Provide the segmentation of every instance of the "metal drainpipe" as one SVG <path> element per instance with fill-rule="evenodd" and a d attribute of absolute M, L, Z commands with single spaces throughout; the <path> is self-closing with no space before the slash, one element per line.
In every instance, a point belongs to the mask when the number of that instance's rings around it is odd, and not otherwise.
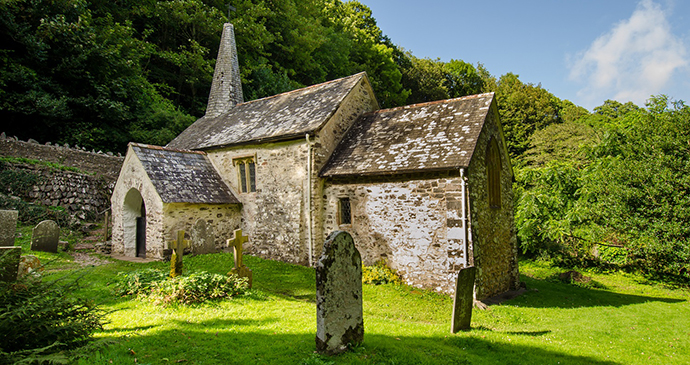
<path fill-rule="evenodd" d="M 308 147 L 307 170 L 307 212 L 308 251 L 309 257 L 308 261 L 310 267 L 313 267 L 313 253 L 312 230 L 312 211 L 311 206 L 312 184 L 311 178 L 312 172 L 312 144 L 309 139 L 309 135 L 307 132 L 306 136 L 306 140 Z"/>
<path fill-rule="evenodd" d="M 465 248 L 464 247 L 465 263 L 466 267 L 469 263 L 469 251 L 468 253 L 469 246 L 468 239 L 467 218 L 466 203 L 467 205 L 466 188 L 466 184 L 464 176 L 464 168 L 460 168 L 461 186 L 461 192 L 462 190 L 461 199 L 462 202 L 461 217 L 463 229 L 464 242 Z"/>

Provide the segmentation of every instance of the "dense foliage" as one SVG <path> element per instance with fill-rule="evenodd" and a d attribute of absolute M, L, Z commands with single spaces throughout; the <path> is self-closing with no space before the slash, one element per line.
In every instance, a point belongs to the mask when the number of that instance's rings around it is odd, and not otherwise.
<path fill-rule="evenodd" d="M 0 307 L 2 311 L 0 315 L 0 364 L 8 364 L 29 358 L 49 360 L 59 351 L 79 347 L 87 343 L 95 330 L 100 329 L 104 313 L 92 302 L 75 296 L 71 293 L 78 287 L 78 281 L 48 280 L 28 276 L 12 282 L 0 282 Z"/>
<path fill-rule="evenodd" d="M 247 280 L 233 274 L 223 275 L 211 273 L 204 271 L 178 276 L 172 278 L 162 271 L 153 269 L 145 269 L 127 273 L 119 273 L 115 288 L 115 292 L 119 295 L 130 295 L 151 301 L 157 304 L 167 305 L 176 303 L 187 304 L 195 303 L 218 299 L 229 298 L 245 293 L 248 288 Z"/>
<path fill-rule="evenodd" d="M 124 147 L 129 140 L 164 145 L 205 112 L 223 22 L 234 23 L 245 99 L 251 100 L 349 75 L 363 71 L 367 72 L 382 108 L 484 92 L 488 71 L 459 60 L 443 61 L 417 58 L 396 46 L 378 27 L 370 9 L 357 1 L 323 0 L 246 0 L 233 2 L 234 11 L 228 11 L 227 3 L 215 0 L 88 2 L 84 0 L 17 0 L 0 2 L 0 116 L 5 122 L 6 133 L 25 139 L 74 144 L 96 149 L 124 152 Z"/>
<path fill-rule="evenodd" d="M 516 168 L 516 186 L 519 198 L 516 210 L 516 220 L 519 240 L 524 251 L 546 255 L 558 255 L 569 260 L 611 263 L 642 270 L 651 274 L 690 281 L 690 193 L 690 108 L 681 102 L 671 102 L 665 95 L 650 98 L 645 109 L 632 105 L 608 101 L 593 113 L 580 119 L 580 132 L 574 132 L 571 126 L 547 133 L 558 137 L 544 139 L 537 133 L 532 140 L 532 152 L 525 160 L 540 163 Z M 558 154 L 545 146 L 560 144 Z"/>

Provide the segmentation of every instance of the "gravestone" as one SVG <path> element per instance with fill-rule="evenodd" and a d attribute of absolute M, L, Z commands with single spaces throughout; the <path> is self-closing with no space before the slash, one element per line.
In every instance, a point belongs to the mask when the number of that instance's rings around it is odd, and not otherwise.
<path fill-rule="evenodd" d="M 350 234 L 343 231 L 335 231 L 329 235 L 324 245 L 323 252 L 316 266 L 316 281 L 317 321 L 316 348 L 319 353 L 333 355 L 345 351 L 348 347 L 362 342 L 364 333 L 363 320 L 362 287 L 362 263 L 360 254 L 356 248 Z"/>
<path fill-rule="evenodd" d="M 253 275 L 251 270 L 243 264 L 243 249 L 242 247 L 243 243 L 248 241 L 248 236 L 243 236 L 241 228 L 234 231 L 234 237 L 227 240 L 228 247 L 232 247 L 234 256 L 234 267 L 229 274 L 234 274 L 240 277 L 247 278 L 248 287 L 252 288 Z"/>
<path fill-rule="evenodd" d="M 56 253 L 59 240 L 60 229 L 56 222 L 50 220 L 46 220 L 39 223 L 32 231 L 31 250 Z"/>
<path fill-rule="evenodd" d="M 461 330 L 469 330 L 471 327 L 471 321 L 473 301 L 474 284 L 476 273 L 476 267 L 461 268 L 458 273 L 454 298 L 451 327 L 451 333 L 456 333 Z"/>
<path fill-rule="evenodd" d="M 17 225 L 18 211 L 14 210 L 0 210 L 0 246 L 14 246 L 15 242 L 16 229 Z"/>
<path fill-rule="evenodd" d="M 216 252 L 214 231 L 212 226 L 208 225 L 206 221 L 202 219 L 198 219 L 194 225 L 190 233 L 191 247 L 192 254 L 203 254 L 214 253 Z"/>
<path fill-rule="evenodd" d="M 30 255 L 22 255 L 19 263 L 18 276 L 24 276 L 29 274 L 38 275 L 44 270 L 43 265 L 42 267 L 40 260 L 36 256 Z"/>
<path fill-rule="evenodd" d="M 183 261 L 184 248 L 189 247 L 189 240 L 184 240 L 185 231 L 180 229 L 177 233 L 177 240 L 169 242 L 168 247 L 173 250 L 171 258 L 171 263 L 170 276 L 175 277 L 181 275 L 183 270 Z"/>
<path fill-rule="evenodd" d="M 21 246 L 6 247 L 8 246 L 0 246 L 0 281 L 8 282 L 15 281 L 17 278 L 19 265 L 21 254 Z"/>

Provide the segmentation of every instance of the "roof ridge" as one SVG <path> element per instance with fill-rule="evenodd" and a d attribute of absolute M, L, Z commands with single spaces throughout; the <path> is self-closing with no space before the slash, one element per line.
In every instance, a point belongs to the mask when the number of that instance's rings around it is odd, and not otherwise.
<path fill-rule="evenodd" d="M 332 80 L 327 81 L 320 83 L 307 86 L 300 88 L 273 95 L 237 104 L 236 106 L 249 104 L 274 98 L 287 95 L 301 91 L 310 89 L 325 85 L 334 83 L 350 78 L 364 74 L 366 74 L 366 71 L 361 71 L 361 72 L 351 75 Z M 226 114 L 234 108 L 231 109 L 221 114 Z"/>
<path fill-rule="evenodd" d="M 179 149 L 161 146 L 133 142 L 129 142 L 127 146 L 130 146 L 149 149 L 183 153 L 191 153 L 195 154 L 206 155 L 206 152 L 202 151 L 191 150 L 183 149 Z"/>
<path fill-rule="evenodd" d="M 386 109 L 381 109 L 373 111 L 367 114 L 376 114 L 386 112 L 394 111 L 402 109 L 412 109 L 432 105 L 449 103 L 458 101 L 478 98 L 490 95 L 495 95 L 495 92 L 489 92 L 485 93 L 468 95 L 450 99 L 446 99 L 424 102 L 395 107 Z"/>

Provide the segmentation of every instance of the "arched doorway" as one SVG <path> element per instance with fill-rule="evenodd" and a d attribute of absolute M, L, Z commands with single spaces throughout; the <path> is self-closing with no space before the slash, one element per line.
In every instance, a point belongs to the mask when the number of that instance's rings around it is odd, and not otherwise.
<path fill-rule="evenodd" d="M 124 200 L 123 209 L 123 223 L 124 233 L 123 238 L 125 250 L 125 254 L 145 258 L 146 256 L 146 206 L 140 193 L 137 189 L 133 188 L 127 192 Z"/>
<path fill-rule="evenodd" d="M 141 211 L 140 216 L 136 218 L 136 257 L 146 258 L 146 209 L 143 200 L 141 206 Z"/>

